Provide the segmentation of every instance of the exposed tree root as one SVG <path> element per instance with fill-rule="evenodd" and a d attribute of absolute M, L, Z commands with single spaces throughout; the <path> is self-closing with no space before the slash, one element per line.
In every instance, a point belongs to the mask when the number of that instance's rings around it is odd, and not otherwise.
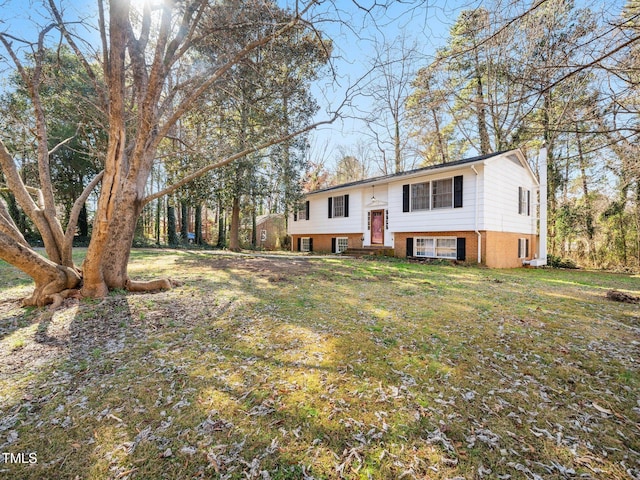
<path fill-rule="evenodd" d="M 31 296 L 23 299 L 22 306 L 36 306 L 41 307 L 52 304 L 54 309 L 61 305 L 63 300 L 74 294 L 81 281 L 79 273 L 74 269 L 59 265 L 57 267 L 57 274 L 52 275 L 47 283 L 37 285 Z"/>
<path fill-rule="evenodd" d="M 52 304 L 48 307 L 53 311 L 61 306 L 65 299 L 72 297 L 79 298 L 80 294 L 78 289 L 68 289 L 61 292 L 50 295 L 52 299 Z"/>
<path fill-rule="evenodd" d="M 134 292 L 145 292 L 163 290 L 168 290 L 172 288 L 172 282 L 168 279 L 160 279 L 148 281 L 135 281 L 128 279 L 125 283 L 125 287 L 127 291 Z"/>

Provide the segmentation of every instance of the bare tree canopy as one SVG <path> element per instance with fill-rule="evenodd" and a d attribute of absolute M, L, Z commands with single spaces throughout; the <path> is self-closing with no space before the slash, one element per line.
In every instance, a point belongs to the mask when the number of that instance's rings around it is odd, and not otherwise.
<path fill-rule="evenodd" d="M 42 236 L 48 260 L 29 247 L 3 205 L 0 221 L 0 257 L 22 269 L 36 280 L 36 290 L 26 304 L 46 304 L 57 300 L 70 289 L 81 287 L 83 295 L 102 296 L 113 288 L 142 289 L 170 288 L 168 279 L 147 284 L 132 281 L 127 274 L 127 264 L 137 219 L 145 204 L 159 196 L 168 194 L 207 172 L 254 152 L 288 140 L 332 118 L 275 134 L 258 144 L 245 145 L 240 150 L 223 152 L 207 164 L 186 172 L 175 183 L 152 195 L 145 194 L 145 186 L 161 143 L 170 136 L 178 120 L 196 107 L 205 93 L 224 89 L 227 82 L 237 74 L 237 66 L 248 58 L 255 62 L 255 53 L 266 49 L 278 39 L 295 30 L 320 39 L 321 33 L 312 23 L 316 2 L 299 3 L 292 9 L 283 10 L 273 2 L 258 0 L 248 2 L 195 0 L 182 2 L 143 3 L 115 0 L 106 5 L 100 0 L 97 6 L 97 26 L 81 19 L 79 24 L 65 20 L 63 5 L 50 0 L 45 5 L 49 23 L 38 28 L 36 40 L 22 39 L 5 26 L 0 36 L 6 54 L 2 59 L 13 64 L 28 95 L 33 114 L 38 174 L 36 185 L 25 185 L 13 156 L 4 140 L 0 145 L 0 162 L 5 183 L 24 212 L 32 219 Z M 100 110 L 108 139 L 100 160 L 104 168 L 87 186 L 74 207 L 65 231 L 57 217 L 55 194 L 51 179 L 48 115 L 42 99 L 49 80 L 43 73 L 44 59 L 48 50 L 68 46 L 82 65 L 95 93 L 92 99 Z M 82 270 L 73 264 L 71 253 L 77 218 L 86 197 L 99 185 L 100 190 L 91 239 Z M 233 34 L 256 20 L 251 14 L 258 11 L 271 13 L 261 16 L 258 23 L 253 23 L 253 33 L 237 44 L 227 41 Z M 97 33 L 92 37 L 101 47 L 92 52 L 78 32 L 91 32 L 93 27 Z M 201 50 L 206 46 L 210 51 L 205 59 Z"/>

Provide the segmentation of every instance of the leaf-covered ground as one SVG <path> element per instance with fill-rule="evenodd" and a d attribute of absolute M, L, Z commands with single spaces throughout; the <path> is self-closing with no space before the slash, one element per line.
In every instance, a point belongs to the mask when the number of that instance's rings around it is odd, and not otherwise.
<path fill-rule="evenodd" d="M 70 300 L 58 311 L 20 309 L 18 300 L 32 289 L 28 279 L 5 264 L 0 264 L 0 463 L 0 479 L 180 479 L 203 478 L 238 479 L 640 479 L 640 306 L 611 302 L 604 297 L 609 288 L 640 295 L 640 277 L 578 271 L 536 270 L 492 270 L 458 266 L 429 266 L 398 261 L 235 256 L 206 252 L 134 251 L 130 273 L 139 279 L 167 275 L 184 285 L 165 293 L 133 294 L 115 292 L 103 301 Z"/>

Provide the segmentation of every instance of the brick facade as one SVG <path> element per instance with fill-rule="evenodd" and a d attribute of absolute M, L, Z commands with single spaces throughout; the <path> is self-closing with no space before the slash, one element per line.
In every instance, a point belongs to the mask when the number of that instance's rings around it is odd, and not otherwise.
<path fill-rule="evenodd" d="M 292 251 L 298 251 L 298 238 L 312 238 L 313 252 L 326 253 L 332 253 L 332 238 L 343 237 L 348 237 L 348 246 L 352 248 L 361 248 L 363 244 L 363 233 L 350 233 L 348 234 L 321 234 L 299 235 L 292 235 Z"/>
<path fill-rule="evenodd" d="M 418 237 L 448 237 L 465 238 L 466 248 L 466 257 L 465 261 L 471 263 L 477 263 L 477 257 L 478 235 L 473 231 L 447 231 L 445 232 L 409 232 L 395 233 L 394 238 L 394 244 L 395 256 L 402 258 L 407 256 L 406 247 L 406 239 Z M 482 232 L 483 237 L 482 242 L 482 253 L 483 259 L 485 254 L 485 245 L 484 232 Z"/>
<path fill-rule="evenodd" d="M 529 254 L 525 260 L 531 260 L 537 250 L 537 246 L 536 235 L 530 235 L 519 233 L 510 233 L 490 231 L 486 232 L 487 238 L 487 243 L 489 246 L 488 252 L 485 256 L 483 263 L 492 268 L 514 268 L 522 266 L 523 259 L 518 258 L 518 240 L 521 238 L 529 238 Z"/>
<path fill-rule="evenodd" d="M 482 264 L 492 268 L 514 268 L 522 266 L 523 259 L 518 257 L 518 240 L 522 238 L 529 238 L 529 254 L 525 260 L 531 260 L 537 250 L 537 236 L 533 235 L 488 231 L 481 231 L 481 246 Z M 473 231 L 445 231 L 441 232 L 410 232 L 394 233 L 394 246 L 395 256 L 402 258 L 407 257 L 406 246 L 406 239 L 418 237 L 448 237 L 465 238 L 466 262 L 477 263 L 478 235 Z M 298 238 L 307 237 L 312 238 L 313 252 L 332 253 L 332 238 L 343 237 L 348 237 L 348 243 L 350 248 L 363 248 L 363 233 L 350 233 L 348 234 L 326 234 L 292 235 L 292 251 L 298 251 Z"/>
<path fill-rule="evenodd" d="M 531 260 L 537 250 L 536 235 L 488 231 L 481 231 L 481 246 L 482 264 L 492 268 L 514 268 L 522 266 L 523 259 L 518 258 L 518 239 L 523 238 L 529 238 L 529 254 L 526 260 Z M 406 257 L 406 239 L 418 237 L 448 237 L 465 238 L 466 248 L 466 256 L 465 261 L 471 263 L 477 263 L 478 259 L 477 253 L 478 249 L 478 235 L 473 231 L 447 231 L 443 232 L 423 232 L 395 233 L 394 238 L 395 257 Z"/>

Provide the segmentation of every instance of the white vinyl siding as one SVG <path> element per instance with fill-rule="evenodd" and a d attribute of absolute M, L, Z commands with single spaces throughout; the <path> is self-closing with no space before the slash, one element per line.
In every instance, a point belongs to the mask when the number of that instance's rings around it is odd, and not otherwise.
<path fill-rule="evenodd" d="M 481 203 L 483 214 L 483 220 L 480 226 L 480 230 L 487 230 L 503 232 L 537 234 L 536 202 L 537 194 L 537 186 L 528 169 L 511 161 L 498 157 L 486 162 L 484 169 L 484 186 Z M 521 208 L 521 197 L 519 193 L 520 189 L 530 190 L 530 215 L 520 214 Z"/>
<path fill-rule="evenodd" d="M 371 194 L 371 188 L 369 185 L 368 189 L 355 187 L 343 190 L 345 194 L 349 195 L 349 216 L 333 217 L 334 209 L 333 200 L 339 196 L 344 199 L 344 195 L 339 195 L 336 191 L 309 195 L 306 199 L 310 200 L 308 221 L 294 221 L 292 214 L 288 223 L 288 233 L 291 235 L 306 236 L 320 234 L 328 234 L 335 236 L 342 234 L 362 234 L 366 228 L 366 212 L 363 212 L 363 200 L 367 202 Z M 386 195 L 386 188 L 380 187 L 375 191 L 377 199 Z M 331 211 L 332 217 L 328 216 L 328 198 L 332 199 Z"/>
<path fill-rule="evenodd" d="M 462 197 L 463 201 L 463 208 L 433 208 L 426 210 L 403 212 L 403 185 L 410 184 L 412 185 L 440 180 L 445 180 L 451 182 L 454 176 L 464 174 L 466 170 L 456 170 L 445 175 L 422 176 L 409 181 L 400 179 L 389 184 L 388 227 L 389 232 L 433 232 L 471 230 L 475 229 L 475 179 L 467 174 L 469 180 L 465 180 Z M 481 173 L 481 165 L 477 168 Z M 430 191 L 430 200 L 432 195 Z"/>

